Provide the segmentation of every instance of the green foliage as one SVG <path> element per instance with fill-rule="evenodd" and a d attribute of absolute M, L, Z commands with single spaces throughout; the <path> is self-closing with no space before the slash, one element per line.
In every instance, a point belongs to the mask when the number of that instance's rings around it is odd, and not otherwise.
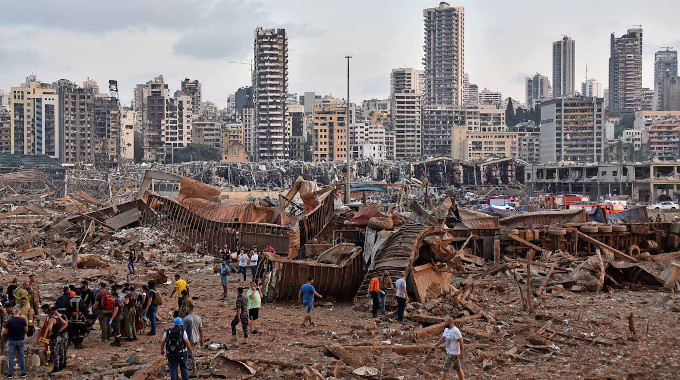
<path fill-rule="evenodd" d="M 180 162 L 199 161 L 220 161 L 222 157 L 218 149 L 204 144 L 191 143 L 186 147 L 175 151 L 174 156 L 174 162 L 176 163 Z"/>
<path fill-rule="evenodd" d="M 540 108 L 532 109 L 526 110 L 522 108 L 518 108 L 516 113 L 513 106 L 513 102 L 511 98 L 509 98 L 508 105 L 505 112 L 506 116 L 506 121 L 507 125 L 511 127 L 523 122 L 530 121 L 534 121 L 537 127 L 540 123 L 541 116 L 540 113 Z"/>
<path fill-rule="evenodd" d="M 615 131 L 615 138 L 619 138 L 623 135 L 623 131 L 627 129 L 633 129 L 634 125 L 635 117 L 633 116 L 625 116 L 617 123 L 616 123 L 614 127 Z"/>

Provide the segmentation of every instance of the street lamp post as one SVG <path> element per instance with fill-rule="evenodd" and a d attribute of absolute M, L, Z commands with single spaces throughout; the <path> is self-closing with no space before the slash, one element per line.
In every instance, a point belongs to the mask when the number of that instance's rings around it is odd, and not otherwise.
<path fill-rule="evenodd" d="M 351 200 L 350 191 L 350 175 L 351 177 L 350 158 L 351 153 L 350 144 L 350 59 L 353 58 L 349 55 L 345 57 L 347 60 L 347 86 L 346 109 L 346 118 L 345 122 L 346 132 L 346 166 L 347 170 L 346 175 L 345 200 L 345 204 L 349 204 Z"/>

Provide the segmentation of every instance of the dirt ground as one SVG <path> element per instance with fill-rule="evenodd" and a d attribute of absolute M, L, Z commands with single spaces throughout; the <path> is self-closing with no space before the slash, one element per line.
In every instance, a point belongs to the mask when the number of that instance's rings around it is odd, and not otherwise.
<path fill-rule="evenodd" d="M 654 290 L 607 289 L 602 293 L 553 292 L 551 296 L 533 298 L 534 313 L 530 313 L 524 305 L 517 283 L 501 273 L 479 278 L 469 290 L 469 300 L 483 307 L 489 317 L 474 319 L 460 326 L 466 345 L 462 364 L 468 378 L 513 379 L 585 378 L 590 379 L 680 379 L 680 299 L 676 294 Z M 313 312 L 317 327 L 300 327 L 304 309 L 296 303 L 264 303 L 260 313 L 259 335 L 251 335 L 245 343 L 242 337 L 232 338 L 229 325 L 233 317 L 236 287 L 248 285 L 234 275 L 230 276 L 229 298 L 222 301 L 219 276 L 213 272 L 214 260 L 201 257 L 183 261 L 175 254 L 164 260 L 167 277 L 179 272 L 188 282 L 197 312 L 203 320 L 207 347 L 198 347 L 198 378 L 320 379 L 324 378 L 427 379 L 440 377 L 445 352 L 426 349 L 439 338 L 434 334 L 414 342 L 413 332 L 425 326 L 419 322 L 397 323 L 393 312 L 373 320 L 369 312 L 357 310 L 350 303 L 337 303 L 327 299 L 320 300 Z M 97 327 L 86 339 L 82 350 L 69 349 L 68 368 L 56 377 L 86 379 L 123 379 L 135 375 L 146 375 L 145 369 L 159 363 L 158 370 L 143 378 L 167 378 L 167 369 L 162 363 L 160 334 L 152 337 L 141 335 L 138 342 L 123 342 L 123 347 L 114 348 L 99 340 L 100 332 Z M 26 261 L 14 271 L 0 275 L 0 282 L 6 287 L 15 275 L 22 283 L 31 272 L 37 274 L 44 302 L 53 303 L 65 284 L 79 284 L 81 279 L 90 279 L 92 288 L 102 278 L 122 284 L 126 282 L 126 267 L 123 259 L 106 256 L 110 269 L 73 269 L 68 267 L 69 257 L 46 264 Z M 454 318 L 470 316 L 470 312 L 454 305 L 452 293 L 409 308 L 411 314 L 421 314 L 440 318 L 450 313 Z M 159 287 L 165 301 L 158 314 L 160 332 L 170 327 L 176 301 L 169 297 L 173 285 L 169 282 Z M 138 275 L 128 280 L 139 287 L 159 265 L 138 264 Z M 220 355 L 239 360 L 249 365 L 257 373 L 253 375 L 213 359 Z M 471 274 L 464 269 L 454 275 L 454 285 L 462 292 L 465 286 L 461 281 Z M 46 378 L 51 366 L 28 370 L 31 378 Z M 374 367 L 379 375 L 357 375 L 352 372 L 362 366 Z M 393 352 L 412 345 L 418 345 L 407 353 Z M 628 323 L 633 314 L 634 336 Z"/>

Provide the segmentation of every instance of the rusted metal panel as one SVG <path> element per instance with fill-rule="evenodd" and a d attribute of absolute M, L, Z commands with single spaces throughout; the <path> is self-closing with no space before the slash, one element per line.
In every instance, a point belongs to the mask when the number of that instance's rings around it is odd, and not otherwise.
<path fill-rule="evenodd" d="M 368 290 L 370 280 L 374 277 L 381 276 L 385 271 L 389 272 L 390 277 L 394 283 L 395 280 L 409 269 L 420 248 L 422 235 L 428 228 L 421 224 L 410 223 L 403 226 L 397 231 L 391 234 L 379 248 L 357 293 L 355 299 L 355 303 L 365 302 L 366 298 L 364 297 Z M 390 289 L 387 289 L 388 296 L 392 297 L 394 292 Z"/>
<path fill-rule="evenodd" d="M 362 249 L 356 246 L 349 257 L 340 264 L 327 264 L 311 261 L 293 260 L 265 252 L 265 256 L 272 266 L 272 271 L 268 273 L 264 288 L 266 297 L 273 301 L 296 299 L 300 288 L 306 282 L 308 277 L 313 277 L 316 290 L 325 297 L 330 297 L 340 300 L 351 299 L 360 285 L 365 271 L 364 264 L 360 254 Z"/>
<path fill-rule="evenodd" d="M 449 292 L 451 287 L 452 277 L 452 273 L 444 268 L 435 268 L 432 262 L 421 266 L 414 267 L 411 273 L 411 277 L 414 291 L 418 302 L 423 302 L 429 299 L 436 298 L 444 292 Z"/>
<path fill-rule="evenodd" d="M 505 228 L 515 228 L 522 227 L 529 228 L 559 224 L 574 223 L 583 223 L 587 222 L 587 214 L 585 210 L 565 210 L 561 211 L 548 211 L 530 212 L 507 217 L 500 219 L 501 226 Z"/>
<path fill-rule="evenodd" d="M 334 208 L 335 192 L 334 190 L 329 193 L 315 209 L 301 218 L 299 223 L 301 230 L 301 244 L 304 245 L 318 235 L 328 223 L 332 220 L 334 213 Z"/>

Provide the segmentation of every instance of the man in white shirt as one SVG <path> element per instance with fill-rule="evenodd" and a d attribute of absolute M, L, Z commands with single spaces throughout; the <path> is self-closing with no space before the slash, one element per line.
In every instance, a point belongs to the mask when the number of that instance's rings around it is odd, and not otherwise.
<path fill-rule="evenodd" d="M 434 346 L 434 349 L 444 343 L 445 343 L 446 351 L 447 353 L 443 368 L 442 380 L 447 380 L 450 369 L 452 368 L 457 371 L 459 380 L 464 380 L 465 376 L 461 366 L 461 359 L 463 355 L 464 344 L 460 330 L 454 325 L 453 317 L 447 316 L 445 320 L 445 329 L 443 335 Z"/>
<path fill-rule="evenodd" d="M 258 267 L 259 258 L 256 250 L 254 248 L 253 250 L 249 260 L 249 265 L 251 270 L 252 278 L 252 282 L 257 283 L 256 278 Z"/>
<path fill-rule="evenodd" d="M 244 249 L 242 248 L 238 257 L 238 273 L 241 273 L 243 276 L 243 281 L 246 281 L 247 271 L 246 273 L 246 268 L 248 264 L 249 258 L 248 260 L 248 255 L 246 254 Z"/>
<path fill-rule="evenodd" d="M 400 277 L 395 284 L 395 295 L 397 302 L 397 318 L 399 322 L 404 322 L 404 311 L 408 300 L 407 289 L 406 285 L 405 274 L 402 273 Z"/>

